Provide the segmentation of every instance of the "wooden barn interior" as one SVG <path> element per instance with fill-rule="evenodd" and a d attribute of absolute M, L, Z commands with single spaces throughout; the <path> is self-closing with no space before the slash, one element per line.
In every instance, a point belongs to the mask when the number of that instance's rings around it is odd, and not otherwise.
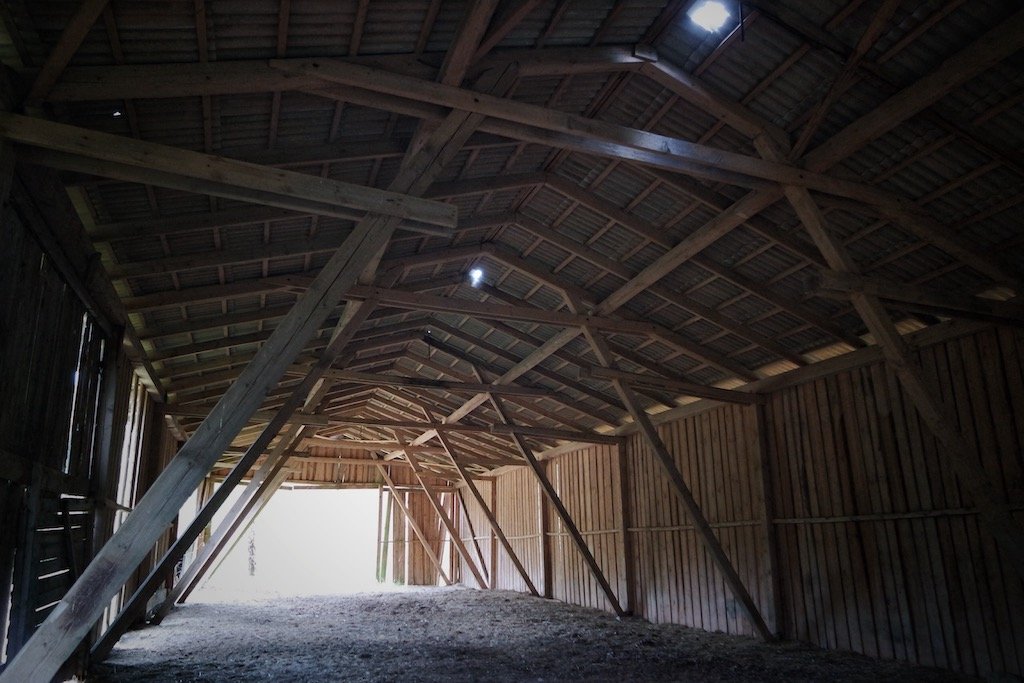
<path fill-rule="evenodd" d="M 281 487 L 379 489 L 379 556 L 400 583 L 513 590 L 644 619 L 912 662 L 976 676 L 1024 675 L 1024 240 L 1024 11 L 1012 0 L 749 0 L 725 2 L 721 26 L 704 28 L 704 0 L 6 0 L 0 7 L 3 109 L 0 113 L 0 632 L 0 682 L 47 681 L 101 661 L 131 625 L 164 617 Z M 209 524 L 232 490 L 243 491 L 219 526 Z M 190 496 L 202 509 L 189 525 L 175 520 Z"/>

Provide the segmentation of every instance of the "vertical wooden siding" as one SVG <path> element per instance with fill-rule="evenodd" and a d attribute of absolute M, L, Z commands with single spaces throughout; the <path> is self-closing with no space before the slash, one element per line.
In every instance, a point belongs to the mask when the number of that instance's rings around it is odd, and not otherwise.
<path fill-rule="evenodd" d="M 1024 586 L 978 523 L 977 515 L 893 375 L 882 363 L 873 363 L 770 392 L 765 408 L 764 463 L 758 445 L 756 407 L 720 406 L 659 426 L 659 431 L 748 589 L 770 621 L 777 615 L 785 638 L 983 675 L 998 672 L 1024 674 Z M 633 612 L 654 622 L 671 622 L 739 634 L 753 633 L 697 538 L 661 470 L 638 436 L 627 440 L 625 496 L 635 582 Z M 977 446 L 985 469 L 1007 492 L 1018 516 L 1024 521 L 1024 332 L 987 328 L 922 349 L 917 353 L 936 391 L 955 409 L 958 425 Z M 620 536 L 610 530 L 622 524 L 618 469 L 594 446 L 547 462 L 548 473 L 623 599 L 625 558 Z M 539 489 L 526 468 L 499 475 L 496 480 L 498 518 L 539 586 L 544 573 Z M 568 602 L 605 607 L 587 572 L 553 520 L 553 595 Z M 771 564 L 765 527 L 764 485 L 773 504 L 781 589 L 773 605 Z M 524 591 L 525 587 L 499 549 L 496 587 Z M 769 482 L 762 481 L 762 465 L 769 471 Z"/>
<path fill-rule="evenodd" d="M 895 376 L 877 363 L 773 393 L 768 408 L 772 462 L 784 605 L 791 631 L 786 635 L 831 648 L 848 649 L 879 657 L 903 659 L 980 674 L 1003 671 L 1020 675 L 1024 670 L 1024 585 L 1002 560 L 989 535 L 980 530 L 971 502 L 963 497 L 941 451 L 900 388 Z M 1024 449 L 1024 379 L 1021 372 L 1023 335 L 1005 330 L 987 330 L 924 349 L 918 354 L 932 384 L 946 402 L 955 406 L 960 429 L 977 444 L 985 470 L 1022 506 L 1022 453 Z"/>
<path fill-rule="evenodd" d="M 494 512 L 498 522 L 535 585 L 542 591 L 544 571 L 543 566 L 540 514 L 542 492 L 532 472 L 524 468 L 498 477 L 495 483 L 497 490 L 497 508 Z M 496 588 L 527 592 L 527 587 L 506 553 L 500 548 L 497 554 Z"/>
<path fill-rule="evenodd" d="M 484 559 L 483 568 L 494 586 L 493 572 L 495 564 L 498 560 L 496 554 L 503 554 L 504 550 L 499 547 L 488 520 L 471 494 L 464 490 L 464 507 L 460 504 L 456 522 L 458 526 L 460 538 L 473 556 L 474 560 L 478 562 L 477 545 Z M 490 503 L 495 482 L 482 480 L 474 482 L 486 502 Z M 459 574 L 458 578 L 469 585 L 475 582 L 469 570 L 462 570 L 460 562 L 456 561 Z M 472 526 L 473 533 L 469 532 Z"/>
<path fill-rule="evenodd" d="M 713 563 L 657 461 L 639 436 L 634 435 L 627 443 L 627 471 L 637 587 L 635 613 L 654 622 L 680 623 L 712 631 L 753 635 L 753 631 Z M 660 426 L 658 431 L 724 548 L 757 605 L 764 611 L 770 607 L 768 595 L 767 547 L 764 541 L 760 465 L 756 449 L 754 412 L 751 408 L 729 405 Z"/>
<path fill-rule="evenodd" d="M 548 475 L 621 604 L 626 604 L 625 560 L 622 540 L 623 534 L 618 455 L 616 447 L 596 445 L 557 457 L 547 463 Z M 551 545 L 553 597 L 566 602 L 613 611 L 612 607 L 557 515 L 551 513 L 552 527 L 548 540 Z"/>

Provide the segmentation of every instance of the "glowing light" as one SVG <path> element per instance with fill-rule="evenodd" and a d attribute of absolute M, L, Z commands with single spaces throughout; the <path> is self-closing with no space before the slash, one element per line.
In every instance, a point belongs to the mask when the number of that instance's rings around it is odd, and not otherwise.
<path fill-rule="evenodd" d="M 115 118 L 120 117 L 122 116 L 122 112 L 119 110 L 115 110 L 112 115 Z"/>
<path fill-rule="evenodd" d="M 695 8 L 689 13 L 689 17 L 699 26 L 709 32 L 713 32 L 719 30 L 731 16 L 723 3 L 713 0 L 708 0 Z"/>
<path fill-rule="evenodd" d="M 473 268 L 469 274 L 472 286 L 477 287 L 482 280 L 483 274 L 482 269 L 478 268 Z"/>

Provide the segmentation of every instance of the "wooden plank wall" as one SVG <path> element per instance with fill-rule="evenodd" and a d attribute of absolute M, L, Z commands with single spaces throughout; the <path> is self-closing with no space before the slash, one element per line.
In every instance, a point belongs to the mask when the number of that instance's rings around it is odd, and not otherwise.
<path fill-rule="evenodd" d="M 0 510 L 4 511 L 0 544 L 0 633 L 0 644 L 6 639 L 6 652 L 0 652 L 0 662 L 15 653 L 57 602 L 87 559 L 95 520 L 93 504 L 88 500 L 94 489 L 92 469 L 104 425 L 101 411 L 104 367 L 117 345 L 104 335 L 38 243 L 18 209 L 28 199 L 18 193 L 13 204 L 5 207 L 0 225 L 0 242 L 3 246 L 5 267 L 0 269 Z M 61 494 L 75 497 L 62 503 Z"/>
<path fill-rule="evenodd" d="M 655 622 L 680 623 L 711 631 L 750 635 L 754 633 L 715 567 L 657 461 L 637 434 L 627 441 L 627 469 L 636 577 L 636 614 Z M 764 541 L 760 465 L 756 450 L 754 413 L 750 408 L 728 405 L 658 427 L 659 433 L 705 514 L 757 605 L 764 610 L 769 609 L 766 545 Z"/>
<path fill-rule="evenodd" d="M 498 522 L 538 590 L 545 593 L 540 511 L 542 493 L 532 472 L 524 468 L 499 476 L 495 482 L 497 503 L 494 513 Z M 527 586 L 503 549 L 498 551 L 494 576 L 497 588 L 527 592 Z M 464 579 L 467 585 L 472 584 L 472 579 Z M 467 508 L 476 504 L 467 500 Z"/>
<path fill-rule="evenodd" d="M 414 585 L 437 585 L 441 580 L 436 568 L 398 504 L 393 506 L 386 552 L 390 553 L 388 571 L 392 581 L 397 584 Z M 402 499 L 426 536 L 433 550 L 450 573 L 450 562 L 443 561 L 451 552 L 447 530 L 409 467 L 397 464 L 389 467 L 389 473 Z M 424 475 L 428 484 L 436 488 L 441 503 L 449 516 L 453 518 L 452 490 L 447 480 L 436 476 Z M 361 471 L 363 466 L 350 466 Z M 338 450 L 331 450 L 336 457 Z M 385 489 L 385 496 L 390 494 Z"/>
<path fill-rule="evenodd" d="M 63 596 L 82 569 L 114 530 L 117 502 L 131 507 L 137 499 L 135 489 L 127 493 L 118 489 L 124 438 L 135 444 L 147 433 L 141 457 L 148 469 L 139 476 L 139 496 L 176 448 L 158 412 L 151 409 L 148 423 L 126 435 L 128 404 L 133 391 L 133 372 L 122 352 L 118 329 L 88 309 L 55 260 L 51 249 L 64 248 L 40 237 L 46 231 L 65 237 L 73 229 L 65 223 L 50 225 L 30 194 L 35 185 L 17 182 L 0 221 L 0 238 L 6 264 L 0 271 L 0 547 L 0 631 L 0 644 L 6 641 L 0 664 L 11 657 Z M 81 662 L 73 658 L 65 674 L 70 676 Z M 144 392 L 141 398 L 150 409 L 153 402 Z"/>
<path fill-rule="evenodd" d="M 623 524 L 618 447 L 595 445 L 552 459 L 546 463 L 548 476 L 621 603 L 628 604 L 623 545 Z M 548 536 L 551 557 L 552 597 L 567 602 L 610 611 L 614 610 L 557 515 L 550 510 L 551 530 Z"/>
<path fill-rule="evenodd" d="M 830 648 L 849 649 L 880 657 L 902 659 L 984 675 L 994 672 L 1024 673 L 1024 587 L 985 534 L 934 441 L 901 390 L 893 374 L 877 363 L 772 393 L 767 410 L 770 427 L 769 446 L 782 578 L 782 605 L 790 636 Z M 985 470 L 1011 492 L 1011 499 L 1024 506 L 1024 376 L 1024 335 L 1006 330 L 986 330 L 923 349 L 919 354 L 926 374 L 945 400 L 956 406 L 959 425 L 978 446 Z"/>
<path fill-rule="evenodd" d="M 708 404 L 690 416 L 660 425 L 659 431 L 755 601 L 786 637 L 832 648 L 954 669 L 975 675 L 1024 674 L 1024 585 L 980 527 L 970 501 L 964 498 L 940 451 L 890 371 L 876 360 L 772 390 L 764 407 L 764 458 L 758 443 L 757 408 Z M 634 613 L 655 622 L 671 622 L 739 634 L 753 633 L 695 535 L 658 464 L 637 435 L 627 440 L 625 486 L 620 490 L 619 472 L 601 448 L 587 447 L 545 463 L 554 482 L 624 602 L 625 556 L 618 529 L 625 500 Z M 955 409 L 959 427 L 977 444 L 984 468 L 1006 491 L 1024 523 L 1024 332 L 977 327 L 917 352 L 934 389 Z M 539 491 L 530 472 L 524 468 L 499 474 L 495 482 L 499 520 L 538 583 L 544 575 Z M 554 596 L 573 603 L 604 607 L 586 571 L 557 534 L 551 569 Z M 526 590 L 499 549 L 497 588 Z M 776 537 L 778 593 L 774 598 L 768 527 Z M 765 484 L 774 513 L 770 528 L 765 522 Z"/>
<path fill-rule="evenodd" d="M 497 554 L 504 554 L 486 517 L 473 497 L 468 491 L 464 489 L 463 494 L 465 505 L 458 505 L 457 523 L 460 538 L 472 554 L 474 561 L 478 561 L 476 546 L 480 547 L 480 552 L 484 558 L 483 569 L 491 580 L 491 587 L 495 586 L 494 568 L 498 560 Z M 495 482 L 487 480 L 476 480 L 475 483 L 485 501 L 490 505 L 494 494 Z M 455 561 L 457 577 L 468 585 L 476 583 L 471 573 L 461 567 L 460 562 Z M 473 533 L 469 532 L 472 526 Z"/>
<path fill-rule="evenodd" d="M 432 550 L 439 558 L 442 554 L 442 539 L 444 532 L 440 518 L 427 499 L 427 494 L 422 491 L 408 491 L 406 499 L 410 514 L 415 518 L 426 537 Z M 421 542 L 410 528 L 405 531 L 407 564 L 405 583 L 409 585 L 438 585 L 439 575 L 435 566 L 430 559 Z"/>

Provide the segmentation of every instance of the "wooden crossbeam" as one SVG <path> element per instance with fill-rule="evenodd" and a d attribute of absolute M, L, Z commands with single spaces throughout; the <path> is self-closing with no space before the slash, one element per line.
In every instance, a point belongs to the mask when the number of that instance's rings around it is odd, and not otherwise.
<path fill-rule="evenodd" d="M 320 86 L 320 79 L 297 77 L 270 66 L 265 59 L 108 66 L 69 66 L 45 98 L 51 102 L 71 102 L 192 97 L 291 91 Z M 616 46 L 589 48 L 503 49 L 471 67 L 471 74 L 516 63 L 521 76 L 605 73 L 637 70 L 651 58 L 636 55 L 633 49 Z M 356 63 L 382 65 L 390 71 L 432 79 L 443 56 L 435 52 L 417 55 L 379 55 L 345 58 Z"/>
<path fill-rule="evenodd" d="M 83 0 L 75 13 L 65 25 L 59 39 L 36 76 L 26 101 L 32 104 L 37 104 L 48 96 L 53 86 L 58 80 L 99 17 L 108 4 L 110 0 Z"/>
<path fill-rule="evenodd" d="M 148 174 L 163 174 L 196 181 L 189 189 L 217 194 L 237 188 L 242 192 L 241 199 L 329 215 L 342 207 L 419 221 L 426 224 L 453 227 L 456 222 L 456 210 L 454 206 L 390 191 L 380 190 L 280 169 L 275 169 L 77 127 L 8 113 L 0 112 L 0 136 L 19 144 L 124 167 L 139 181 L 160 184 L 160 178 Z M 36 154 L 34 159 L 43 164 L 42 154 Z"/>
<path fill-rule="evenodd" d="M 437 570 L 444 581 L 449 586 L 453 584 L 452 578 L 445 570 L 420 525 L 407 506 L 403 497 L 399 492 L 385 465 L 379 457 L 375 456 L 374 463 L 385 484 L 390 492 L 394 501 L 398 505 L 417 538 L 421 543 L 428 558 Z"/>
<path fill-rule="evenodd" d="M 476 393 L 487 390 L 519 396 L 544 396 L 551 393 L 546 390 L 538 388 L 509 385 L 494 388 L 489 385 L 478 383 L 458 382 L 385 374 L 374 374 L 340 370 L 329 370 L 324 376 L 330 379 L 354 383 L 381 386 L 404 386 L 437 389 L 454 392 L 471 392 Z"/>
<path fill-rule="evenodd" d="M 759 610 L 728 557 L 670 453 L 662 441 L 649 417 L 621 377 L 611 380 L 623 402 L 628 408 L 644 439 L 653 452 L 668 478 L 673 490 L 683 504 L 699 536 L 716 566 L 757 633 L 766 641 L 773 641 L 775 637 L 766 624 Z M 605 341 L 598 333 L 586 327 L 584 332 L 600 363 L 606 368 L 612 368 L 613 359 Z"/>
<path fill-rule="evenodd" d="M 1024 327 L 1024 305 L 1015 302 L 994 300 L 959 293 L 955 293 L 877 278 L 829 270 L 820 273 L 816 291 L 822 295 L 848 299 L 859 293 L 896 303 L 901 307 L 909 310 L 952 317 L 977 320 L 1016 327 Z"/>
<path fill-rule="evenodd" d="M 532 595 L 536 596 L 540 595 L 527 570 L 514 550 L 492 511 L 485 501 L 474 481 L 465 467 L 456 456 L 456 451 L 453 443 L 443 431 L 439 429 L 438 436 L 451 462 L 456 468 L 464 484 L 476 501 L 478 506 L 485 517 L 499 542 L 507 554 Z M 423 408 L 425 415 L 429 417 L 429 411 Z M 492 572 L 496 572 L 497 568 L 492 566 Z M 468 511 L 466 518 L 468 522 Z"/>
<path fill-rule="evenodd" d="M 659 376 L 631 373 L 604 367 L 592 367 L 585 371 L 586 376 L 609 380 L 617 380 L 631 384 L 655 387 L 676 391 L 691 396 L 732 403 L 749 404 L 763 403 L 765 398 L 753 393 L 723 389 Z"/>
<path fill-rule="evenodd" d="M 447 530 L 451 541 L 465 564 L 469 569 L 480 588 L 486 589 L 488 584 L 481 570 L 476 564 L 462 540 L 454 523 L 437 499 L 433 487 L 425 476 L 423 470 L 414 450 L 403 446 L 402 450 L 414 474 L 429 502 Z"/>
<path fill-rule="evenodd" d="M 973 444 L 957 427 L 955 412 L 940 398 L 941 394 L 926 378 L 920 366 L 877 296 L 861 291 L 851 293 L 851 301 L 878 345 L 882 350 L 888 366 L 896 375 L 903 389 L 915 406 L 922 420 L 942 446 L 940 451 L 943 462 L 949 465 L 967 494 L 977 507 L 984 528 L 991 534 L 1020 578 L 1024 578 L 1024 529 L 1014 516 L 1008 500 L 1001 488 L 983 469 L 981 458 Z M 857 265 L 842 243 L 829 230 L 823 214 L 812 196 L 803 188 L 787 186 L 784 192 L 804 226 L 832 269 L 844 275 L 856 277 L 858 273 Z M 774 141 L 758 138 L 755 142 L 760 152 L 769 158 L 779 158 L 785 154 Z"/>
<path fill-rule="evenodd" d="M 507 99 L 491 96 L 368 67 L 329 59 L 303 60 L 270 60 L 270 65 L 300 77 L 316 76 L 327 82 L 371 91 L 428 104 L 478 113 L 518 126 L 512 136 L 520 139 L 545 140 L 547 144 L 574 148 L 717 180 L 728 178 L 736 184 L 751 185 L 741 178 L 806 186 L 816 190 L 878 205 L 898 207 L 904 204 L 903 200 L 872 187 L 807 171 L 780 162 L 770 162 L 669 137 Z M 558 137 L 540 135 L 529 129 L 546 132 Z"/>
<path fill-rule="evenodd" d="M 543 467 L 534 455 L 532 450 L 522 437 L 514 434 L 513 438 L 517 448 L 530 467 L 538 481 L 545 496 L 551 504 L 591 573 L 594 577 L 615 613 L 625 617 L 626 613 L 597 561 L 560 497 L 547 476 Z M 503 424 L 511 425 L 512 421 L 499 397 L 488 393 L 488 397 Z"/>

